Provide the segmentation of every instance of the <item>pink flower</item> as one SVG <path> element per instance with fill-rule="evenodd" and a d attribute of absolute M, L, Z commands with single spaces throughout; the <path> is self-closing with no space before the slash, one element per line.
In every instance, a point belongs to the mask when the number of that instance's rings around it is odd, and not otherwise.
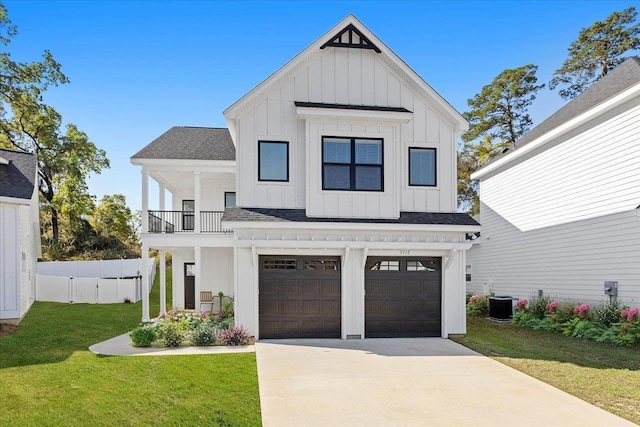
<path fill-rule="evenodd" d="M 469 304 L 472 304 L 479 298 L 478 295 L 474 295 L 470 297 Z"/>
<path fill-rule="evenodd" d="M 516 304 L 518 310 L 523 310 L 526 306 L 528 304 L 528 300 L 524 299 L 520 300 L 518 300 L 518 302 Z"/>
<path fill-rule="evenodd" d="M 627 321 L 629 322 L 633 322 L 635 317 L 639 314 L 639 309 L 634 307 L 629 310 L 627 314 Z"/>
<path fill-rule="evenodd" d="M 559 303 L 556 301 L 552 301 L 552 302 L 546 305 L 546 308 L 549 313 L 554 313 L 555 309 L 559 306 Z"/>
<path fill-rule="evenodd" d="M 625 309 L 624 308 L 621 312 L 621 317 L 626 318 L 628 316 L 629 310 Z"/>
<path fill-rule="evenodd" d="M 578 315 L 579 318 L 584 318 L 587 316 L 586 315 L 591 308 L 589 304 L 583 304 L 575 307 L 574 310 Z"/>

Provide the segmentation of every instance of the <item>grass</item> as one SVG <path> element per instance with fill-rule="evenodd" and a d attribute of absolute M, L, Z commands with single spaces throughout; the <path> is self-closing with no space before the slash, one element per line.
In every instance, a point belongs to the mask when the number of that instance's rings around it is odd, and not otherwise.
<path fill-rule="evenodd" d="M 37 302 L 21 323 L 18 332 L 0 338 L 0 426 L 52 425 L 207 425 L 230 426 L 261 425 L 255 353 L 236 354 L 146 357 L 101 357 L 88 351 L 88 346 L 131 330 L 140 322 L 141 303 L 102 305 L 43 303 Z M 154 316 L 159 310 L 159 273 L 151 295 L 150 313 Z M 171 273 L 167 270 L 167 295 L 171 295 Z"/>
<path fill-rule="evenodd" d="M 544 331 L 536 331 L 509 324 L 496 323 L 484 318 L 467 317 L 467 335 L 455 341 L 575 396 L 635 423 L 640 424 L 640 353 L 638 347 L 627 348 L 564 336 L 560 334 Z"/>

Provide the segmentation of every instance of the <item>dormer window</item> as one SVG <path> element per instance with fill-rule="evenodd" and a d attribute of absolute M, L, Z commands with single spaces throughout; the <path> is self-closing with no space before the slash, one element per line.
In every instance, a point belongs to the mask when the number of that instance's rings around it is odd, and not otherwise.
<path fill-rule="evenodd" d="M 323 137 L 322 142 L 323 171 L 322 172 L 323 190 L 366 191 L 383 191 L 383 139 L 361 138 L 331 137 Z"/>

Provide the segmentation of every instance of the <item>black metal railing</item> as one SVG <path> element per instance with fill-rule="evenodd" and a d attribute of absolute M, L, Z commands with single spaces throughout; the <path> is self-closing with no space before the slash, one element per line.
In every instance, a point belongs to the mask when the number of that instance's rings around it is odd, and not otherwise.
<path fill-rule="evenodd" d="M 195 212 L 191 211 L 166 211 L 150 210 L 148 213 L 148 229 L 149 233 L 165 233 L 188 232 L 193 232 L 195 227 Z M 223 211 L 200 211 L 201 227 L 201 232 L 212 233 L 227 233 L 232 231 L 222 228 L 221 222 Z"/>

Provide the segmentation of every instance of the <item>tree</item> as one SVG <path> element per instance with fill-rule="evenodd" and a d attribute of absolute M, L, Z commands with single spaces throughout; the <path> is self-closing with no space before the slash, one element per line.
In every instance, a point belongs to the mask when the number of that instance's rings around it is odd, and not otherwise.
<path fill-rule="evenodd" d="M 103 168 L 109 168 L 109 163 L 105 151 L 97 148 L 87 135 L 72 124 L 63 127 L 61 115 L 53 108 L 42 102 L 42 94 L 51 85 L 65 84 L 70 82 L 62 72 L 60 64 L 55 61 L 49 52 L 45 51 L 42 61 L 29 63 L 14 62 L 7 51 L 0 53 L 0 148 L 12 148 L 36 153 L 38 158 L 38 184 L 43 204 L 50 212 L 53 239 L 56 243 L 59 238 L 59 213 L 68 216 L 70 226 L 79 225 L 82 214 L 90 214 L 94 206 L 93 196 L 89 195 L 86 180 L 91 172 L 99 173 Z M 8 45 L 17 32 L 6 15 L 6 8 L 0 3 L 0 44 Z"/>
<path fill-rule="evenodd" d="M 138 236 L 136 228 L 136 220 L 129 207 L 127 206 L 125 196 L 121 194 L 116 194 L 112 195 L 104 195 L 99 204 L 95 210 L 90 222 L 97 234 L 104 236 L 115 236 L 123 243 L 134 246 L 139 244 Z"/>
<path fill-rule="evenodd" d="M 549 88 L 553 90 L 558 86 L 567 86 L 559 90 L 559 95 L 566 100 L 573 99 L 627 58 L 623 56 L 628 51 L 640 48 L 640 24 L 634 24 L 637 14 L 635 7 L 630 7 L 620 12 L 614 12 L 603 21 L 597 21 L 590 27 L 581 29 L 577 39 L 568 47 L 568 57 L 559 69 L 555 71 L 553 79 L 549 82 Z"/>
<path fill-rule="evenodd" d="M 464 142 L 458 154 L 458 200 L 459 208 L 473 215 L 479 213 L 478 184 L 470 179 L 470 175 L 492 158 L 506 149 L 515 146 L 517 140 L 530 129 L 532 122 L 527 110 L 544 84 L 538 85 L 536 76 L 537 66 L 530 64 L 518 68 L 504 70 L 490 84 L 483 87 L 480 93 L 467 101 L 471 110 L 462 114 L 470 123 L 470 130 L 461 136 Z"/>
<path fill-rule="evenodd" d="M 498 140 L 502 142 L 509 142 L 513 147 L 520 137 L 529 130 L 532 122 L 526 110 L 535 98 L 538 91 L 543 88 L 544 84 L 538 85 L 536 76 L 537 66 L 530 64 L 518 68 L 504 70 L 490 84 L 483 87 L 480 93 L 467 101 L 471 110 L 462 114 L 470 122 L 470 129 L 461 137 L 466 143 L 487 134 L 491 140 Z"/>

